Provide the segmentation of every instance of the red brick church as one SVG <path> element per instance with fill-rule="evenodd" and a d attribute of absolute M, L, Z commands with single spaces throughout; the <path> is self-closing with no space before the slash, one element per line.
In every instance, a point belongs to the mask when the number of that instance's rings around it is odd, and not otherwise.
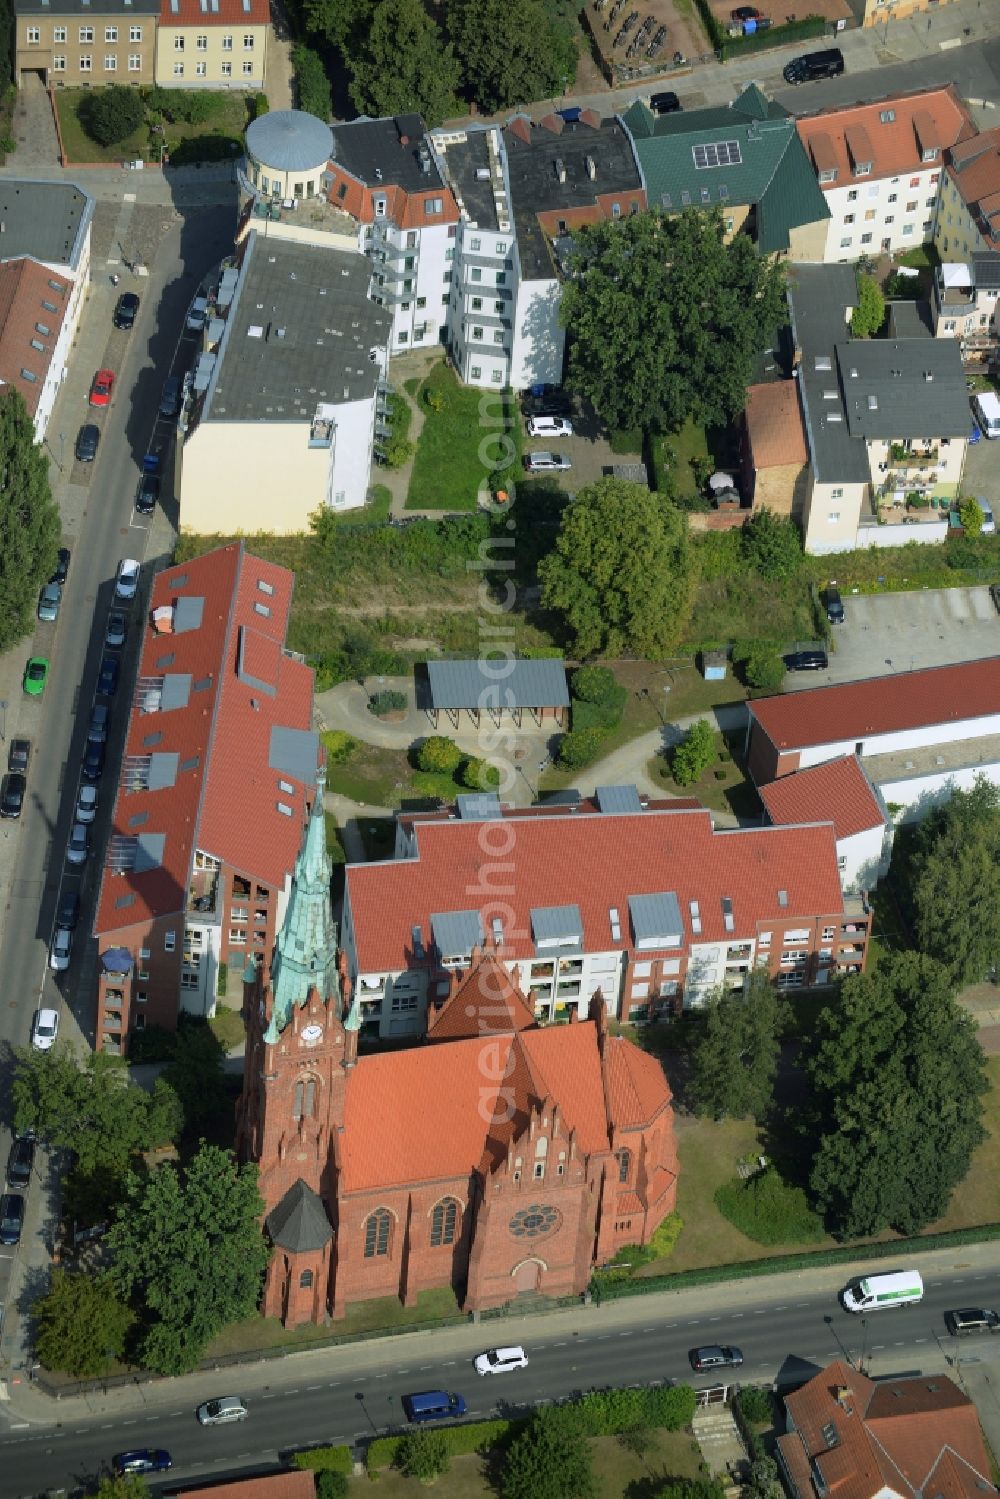
<path fill-rule="evenodd" d="M 349 1303 L 393 1294 L 409 1306 L 423 1289 L 451 1285 L 469 1311 L 504 1304 L 526 1291 L 558 1296 L 584 1290 L 593 1267 L 627 1244 L 646 1242 L 676 1203 L 677 1162 L 670 1091 L 658 1062 L 625 1039 L 610 1036 L 601 994 L 592 997 L 589 1020 L 542 1028 L 494 951 L 478 951 L 429 1022 L 426 1040 L 410 1049 L 357 1057 L 360 1010 L 336 951 L 320 785 L 269 973 L 249 963 L 243 979 L 247 1035 L 244 1089 L 238 1110 L 237 1148 L 241 1159 L 259 1162 L 266 1229 L 274 1249 L 265 1285 L 263 1312 L 292 1324 L 343 1316 Z"/>

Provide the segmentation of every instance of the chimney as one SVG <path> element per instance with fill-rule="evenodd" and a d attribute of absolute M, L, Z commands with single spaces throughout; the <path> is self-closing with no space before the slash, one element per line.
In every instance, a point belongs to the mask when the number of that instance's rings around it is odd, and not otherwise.
<path fill-rule="evenodd" d="M 585 165 L 588 177 L 592 180 L 595 180 L 597 175 L 597 166 L 593 157 L 588 154 L 585 158 Z"/>

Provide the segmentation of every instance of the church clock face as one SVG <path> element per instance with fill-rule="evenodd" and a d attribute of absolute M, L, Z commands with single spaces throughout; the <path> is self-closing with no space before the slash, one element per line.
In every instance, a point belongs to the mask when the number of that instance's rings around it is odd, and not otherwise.
<path fill-rule="evenodd" d="M 556 1208 L 546 1205 L 534 1204 L 516 1213 L 510 1221 L 509 1230 L 512 1236 L 519 1238 L 532 1238 L 551 1232 L 559 1226 L 560 1216 Z"/>
<path fill-rule="evenodd" d="M 314 1044 L 320 1041 L 323 1035 L 323 1026 L 316 1024 L 310 1024 L 303 1028 L 301 1035 L 301 1039 L 308 1044 Z"/>

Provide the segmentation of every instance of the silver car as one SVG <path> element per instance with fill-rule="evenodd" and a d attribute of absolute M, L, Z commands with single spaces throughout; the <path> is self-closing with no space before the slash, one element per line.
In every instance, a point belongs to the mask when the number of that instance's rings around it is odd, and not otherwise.
<path fill-rule="evenodd" d="M 61 603 L 62 593 L 61 584 L 50 582 L 45 584 L 41 591 L 37 608 L 37 614 L 40 621 L 47 622 L 53 622 L 57 620 Z"/>
<path fill-rule="evenodd" d="M 199 1406 L 196 1412 L 199 1423 L 203 1425 L 226 1424 L 243 1421 L 248 1416 L 248 1409 L 240 1396 L 229 1396 L 208 1401 Z"/>
<path fill-rule="evenodd" d="M 56 930 L 53 937 L 50 949 L 49 965 L 52 970 L 58 972 L 66 971 L 69 967 L 72 953 L 73 934 L 71 930 L 61 927 Z"/>
<path fill-rule="evenodd" d="M 74 820 L 78 823 L 87 824 L 93 823 L 96 817 L 98 805 L 98 791 L 96 785 L 84 783 L 79 786 L 74 816 Z"/>
<path fill-rule="evenodd" d="M 538 451 L 527 454 L 524 459 L 524 465 L 527 471 L 532 473 L 541 472 L 566 471 L 571 468 L 571 461 L 562 455 L 557 453 L 545 451 Z"/>
<path fill-rule="evenodd" d="M 89 856 L 90 848 L 89 828 L 81 822 L 75 822 L 72 827 L 67 848 L 66 861 L 72 865 L 83 865 Z"/>

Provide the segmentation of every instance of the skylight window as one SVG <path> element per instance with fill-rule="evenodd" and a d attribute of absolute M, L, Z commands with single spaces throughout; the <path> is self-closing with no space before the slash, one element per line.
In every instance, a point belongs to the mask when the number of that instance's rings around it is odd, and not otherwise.
<path fill-rule="evenodd" d="M 740 147 L 738 141 L 725 141 L 698 145 L 692 148 L 694 164 L 697 169 L 703 169 L 729 165 L 741 165 Z"/>

